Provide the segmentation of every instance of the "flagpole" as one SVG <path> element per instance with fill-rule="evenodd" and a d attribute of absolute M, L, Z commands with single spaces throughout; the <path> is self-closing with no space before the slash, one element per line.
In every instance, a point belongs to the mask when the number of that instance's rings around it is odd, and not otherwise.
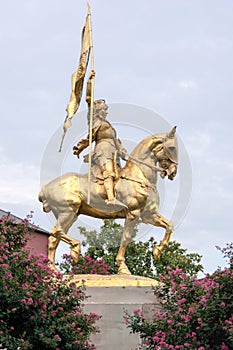
<path fill-rule="evenodd" d="M 90 189 L 91 177 L 92 157 L 92 137 L 93 119 L 93 115 L 94 95 L 94 76 L 92 73 L 91 80 L 91 92 L 90 111 L 89 134 L 89 150 L 88 165 L 89 163 L 88 172 L 88 186 L 87 203 L 89 206 L 90 202 Z M 91 70 L 94 71 L 94 59 L 93 48 L 92 33 L 91 18 L 90 7 L 89 3 L 87 3 L 88 15 L 89 26 L 90 32 L 89 30 L 90 42 L 90 46 L 91 66 Z"/>

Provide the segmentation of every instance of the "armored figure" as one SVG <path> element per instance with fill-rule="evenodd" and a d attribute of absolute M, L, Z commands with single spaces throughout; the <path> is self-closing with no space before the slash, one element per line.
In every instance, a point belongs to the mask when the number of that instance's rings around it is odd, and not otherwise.
<path fill-rule="evenodd" d="M 94 153 L 92 159 L 93 165 L 97 166 L 100 170 L 102 175 L 107 196 L 106 203 L 119 206 L 126 207 L 123 203 L 116 199 L 114 191 L 114 181 L 117 175 L 117 167 L 119 163 L 119 157 L 126 161 L 127 152 L 122 146 L 121 141 L 117 138 L 117 134 L 110 122 L 105 119 L 108 113 L 108 107 L 104 100 L 95 100 L 93 108 L 93 117 L 92 138 L 92 142 L 95 141 Z M 87 137 L 79 141 L 76 146 L 73 147 L 73 154 L 78 157 L 82 151 L 88 147 L 89 143 L 89 134 Z M 90 78 L 88 82 L 86 100 L 88 104 L 88 125 L 90 121 Z"/>

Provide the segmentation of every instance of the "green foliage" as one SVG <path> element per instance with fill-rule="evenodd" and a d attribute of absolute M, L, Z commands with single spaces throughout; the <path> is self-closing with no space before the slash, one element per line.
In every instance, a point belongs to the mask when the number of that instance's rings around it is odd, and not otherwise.
<path fill-rule="evenodd" d="M 31 230 L 28 221 L 24 221 L 20 224 L 16 224 L 8 217 L 0 220 L 0 344 L 10 350 L 14 350 L 18 348 L 22 350 L 62 350 L 84 350 L 94 349 L 88 340 L 91 333 L 96 331 L 95 322 L 99 316 L 95 314 L 84 314 L 82 306 L 85 296 L 83 287 L 78 287 L 69 280 L 64 280 L 62 275 L 55 272 L 48 267 L 48 260 L 42 256 L 31 255 L 24 249 L 25 241 L 25 237 L 29 235 Z"/>
<path fill-rule="evenodd" d="M 187 253 L 187 250 L 181 247 L 180 243 L 173 241 L 169 243 L 168 248 L 166 248 L 159 259 L 155 262 L 152 256 L 152 249 L 157 243 L 152 236 L 148 241 L 144 242 L 140 241 L 138 242 L 132 241 L 126 250 L 125 259 L 127 265 L 132 274 L 153 278 L 157 278 L 158 274 L 167 274 L 167 266 L 169 266 L 173 269 L 178 268 L 182 268 L 184 272 L 189 275 L 193 275 L 204 269 L 201 263 L 201 255 L 194 253 Z M 84 227 L 79 227 L 80 233 L 86 237 L 82 244 L 87 248 L 86 254 L 93 259 L 103 259 L 110 268 L 108 271 L 112 274 L 117 274 L 118 270 L 115 262 L 123 232 L 123 226 L 113 220 L 106 219 L 101 227 L 99 232 L 95 231 L 87 231 Z M 133 234 L 134 239 L 138 231 L 136 227 Z"/>
<path fill-rule="evenodd" d="M 220 248 L 222 247 L 216 246 L 216 247 L 220 252 L 221 250 L 221 252 L 223 256 L 226 260 L 228 264 L 229 264 L 231 269 L 233 269 L 233 242 L 229 243 L 228 244 L 227 242 L 226 247 Z"/>
<path fill-rule="evenodd" d="M 195 276 L 188 276 L 180 269 L 173 270 L 169 267 L 166 276 L 160 276 L 161 285 L 154 288 L 156 299 L 161 301 L 161 311 L 156 312 L 152 321 L 146 320 L 143 314 L 140 310 L 135 310 L 133 315 L 127 315 L 126 319 L 128 326 L 133 333 L 138 333 L 145 343 L 144 348 L 149 350 L 156 349 L 160 350 L 169 349 L 185 349 L 198 350 L 213 349 L 229 350 L 233 348 L 233 298 L 232 294 L 233 276 L 233 271 L 230 267 L 223 270 L 217 270 L 212 276 L 206 275 L 204 279 L 199 279 Z M 230 244 L 228 245 L 227 252 L 232 258 L 232 251 L 229 251 Z"/>
<path fill-rule="evenodd" d="M 123 231 L 123 227 L 119 224 L 113 220 L 106 219 L 100 229 L 100 232 L 95 231 L 88 231 L 83 227 L 79 227 L 80 233 L 86 237 L 82 244 L 85 247 L 87 247 L 86 255 L 93 259 L 103 259 L 110 268 L 109 272 L 112 274 L 117 274 L 117 266 L 115 265 L 115 261 L 116 257 L 119 247 Z M 136 234 L 136 229 L 134 232 L 134 237 Z"/>
<path fill-rule="evenodd" d="M 187 249 L 182 248 L 180 243 L 174 241 L 170 241 L 168 247 L 164 251 L 161 256 L 158 260 L 153 263 L 156 269 L 157 274 L 166 275 L 168 265 L 173 271 L 177 268 L 181 268 L 183 272 L 190 276 L 196 275 L 198 272 L 203 271 L 203 266 L 201 263 L 202 256 L 197 253 L 187 253 Z"/>

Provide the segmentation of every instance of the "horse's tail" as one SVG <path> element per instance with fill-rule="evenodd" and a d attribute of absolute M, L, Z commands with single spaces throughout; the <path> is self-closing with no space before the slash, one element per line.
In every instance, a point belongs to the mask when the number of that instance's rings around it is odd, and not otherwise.
<path fill-rule="evenodd" d="M 42 188 L 38 196 L 39 201 L 42 202 L 43 206 L 43 211 L 47 213 L 51 211 L 51 209 L 47 200 L 46 199 L 44 192 L 44 188 Z"/>

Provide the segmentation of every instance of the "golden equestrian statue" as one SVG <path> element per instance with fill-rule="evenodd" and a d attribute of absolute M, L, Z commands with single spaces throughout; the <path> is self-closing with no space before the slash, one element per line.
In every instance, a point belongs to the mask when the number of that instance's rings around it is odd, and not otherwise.
<path fill-rule="evenodd" d="M 54 266 L 55 254 L 58 245 L 61 240 L 67 243 L 71 246 L 71 255 L 77 263 L 80 253 L 80 242 L 67 235 L 69 229 L 76 220 L 80 214 L 102 219 L 111 218 L 125 218 L 125 224 L 120 246 L 116 260 L 119 274 L 131 274 L 124 260 L 126 249 L 131 240 L 134 226 L 141 222 L 164 228 L 165 234 L 159 245 L 153 248 L 153 255 L 156 260 L 168 244 L 173 230 L 173 224 L 158 213 L 159 201 L 159 196 L 156 185 L 157 181 L 157 174 L 159 171 L 162 178 L 168 177 L 172 181 L 177 174 L 178 154 L 176 134 L 176 126 L 171 131 L 166 133 L 149 136 L 144 139 L 137 145 L 129 156 L 123 169 L 118 166 L 117 174 L 114 173 L 114 197 L 116 200 L 116 204 L 109 204 L 105 181 L 105 176 L 101 175 L 101 171 L 95 170 L 98 164 L 95 164 L 95 153 L 94 153 L 92 171 L 90 184 L 88 184 L 88 174 L 69 173 L 57 178 L 50 182 L 42 188 L 39 194 L 39 199 L 43 204 L 43 210 L 46 212 L 52 211 L 57 220 L 55 225 L 50 232 L 49 243 L 49 252 L 48 256 L 53 267 Z M 87 197 L 88 185 L 90 185 L 90 204 L 87 204 Z M 106 104 L 102 101 L 102 107 L 106 110 Z"/>
<path fill-rule="evenodd" d="M 84 156 L 85 161 L 89 161 L 89 170 L 88 174 L 69 173 L 55 179 L 43 187 L 39 194 L 39 199 L 43 204 L 43 210 L 47 212 L 52 211 L 57 221 L 50 233 L 48 257 L 54 269 L 55 252 L 61 240 L 71 245 L 71 255 L 77 263 L 80 253 L 80 241 L 68 236 L 68 231 L 80 214 L 102 219 L 108 219 L 125 218 L 124 229 L 118 254 L 116 258 L 119 274 L 131 274 L 126 265 L 124 259 L 126 249 L 131 240 L 133 231 L 136 224 L 141 222 L 164 228 L 166 233 L 159 246 L 153 247 L 153 255 L 156 260 L 167 245 L 173 231 L 173 226 L 171 222 L 163 217 L 158 213 L 159 203 L 159 195 L 157 189 L 157 173 L 160 172 L 161 177 L 173 180 L 177 173 L 178 153 L 175 126 L 170 132 L 148 136 L 138 144 L 129 156 L 118 138 L 115 130 L 106 118 L 108 111 L 108 107 L 104 100 L 94 101 L 94 76 L 95 78 L 90 8 L 88 4 L 88 12 L 85 25 L 82 32 L 82 45 L 78 68 L 72 75 L 72 90 L 63 127 L 63 132 L 60 149 L 61 152 L 64 137 L 71 124 L 71 120 L 77 111 L 81 100 L 83 85 L 89 59 L 91 56 L 91 71 L 87 86 L 86 100 L 88 104 L 88 120 L 89 132 L 87 137 L 79 141 L 73 149 L 74 155 L 79 156 L 82 151 L 89 146 L 89 156 Z M 125 167 L 121 168 L 120 158 L 126 161 Z M 96 143 L 92 154 L 92 142 Z"/>

